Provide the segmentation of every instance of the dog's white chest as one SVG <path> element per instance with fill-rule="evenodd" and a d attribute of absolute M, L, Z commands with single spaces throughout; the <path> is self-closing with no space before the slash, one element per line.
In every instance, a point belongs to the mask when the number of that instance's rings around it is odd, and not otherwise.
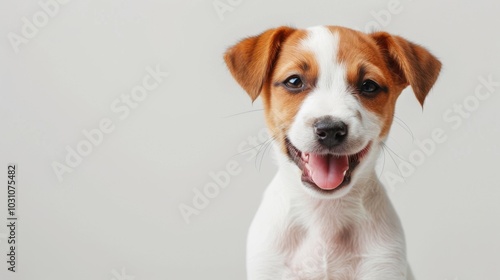
<path fill-rule="evenodd" d="M 330 241 L 326 241 L 312 237 L 304 240 L 301 245 L 296 251 L 289 253 L 287 260 L 287 270 L 284 279 L 289 280 L 327 280 L 331 279 L 340 280 L 351 280 L 355 279 L 355 272 L 360 258 L 354 246 L 334 244 Z M 331 239 L 346 238 L 344 237 L 336 237 Z"/>

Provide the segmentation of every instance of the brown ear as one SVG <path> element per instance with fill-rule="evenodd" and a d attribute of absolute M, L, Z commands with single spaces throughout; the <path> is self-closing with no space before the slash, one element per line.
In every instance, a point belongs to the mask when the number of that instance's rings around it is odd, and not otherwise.
<path fill-rule="evenodd" d="M 236 80 L 249 95 L 253 101 L 257 98 L 261 91 L 264 84 L 268 78 L 271 72 L 273 64 L 277 57 L 282 43 L 295 29 L 287 27 L 281 27 L 268 30 L 257 36 L 246 38 L 227 50 L 224 56 L 225 61 L 231 73 Z"/>
<path fill-rule="evenodd" d="M 375 40 L 382 52 L 390 70 L 394 74 L 396 81 L 404 86 L 410 85 L 412 88 L 418 100 L 422 106 L 427 95 L 437 79 L 441 68 L 441 62 L 424 48 L 401 37 L 397 36 L 393 36 L 385 32 L 376 32 L 371 35 Z"/>

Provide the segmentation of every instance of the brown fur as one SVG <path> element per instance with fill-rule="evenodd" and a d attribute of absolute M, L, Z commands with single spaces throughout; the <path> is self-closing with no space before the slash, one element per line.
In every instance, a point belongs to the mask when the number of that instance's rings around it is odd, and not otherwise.
<path fill-rule="evenodd" d="M 246 38 L 227 50 L 225 60 L 231 73 L 254 101 L 261 94 L 263 101 L 267 124 L 273 135 L 281 144 L 285 152 L 284 138 L 307 93 L 314 89 L 318 75 L 319 68 L 312 53 L 309 53 L 300 47 L 300 42 L 308 33 L 304 30 L 299 30 L 287 27 L 279 27 L 265 32 L 257 36 Z M 347 80 L 354 92 L 363 80 L 371 79 L 387 90 L 371 98 L 358 95 L 364 107 L 378 115 L 383 125 L 380 138 L 388 134 L 392 122 L 396 100 L 403 89 L 408 85 L 412 87 L 418 100 L 422 106 L 430 89 L 435 82 L 442 64 L 425 49 L 402 38 L 383 32 L 368 34 L 341 27 L 329 27 L 331 31 L 339 33 L 340 43 L 337 60 L 347 66 Z M 294 94 L 286 90 L 281 83 L 292 74 L 300 74 L 307 87 L 302 93 Z"/>

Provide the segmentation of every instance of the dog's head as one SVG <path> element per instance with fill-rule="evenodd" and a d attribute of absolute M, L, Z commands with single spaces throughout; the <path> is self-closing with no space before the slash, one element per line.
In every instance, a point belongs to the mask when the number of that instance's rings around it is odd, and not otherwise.
<path fill-rule="evenodd" d="M 425 49 L 402 38 L 383 32 L 368 34 L 341 27 L 320 26 L 302 30 L 284 27 L 269 30 L 255 37 L 246 38 L 226 51 L 225 60 L 233 76 L 254 101 L 260 94 L 263 101 L 267 125 L 283 154 L 301 176 L 304 186 L 314 195 L 321 197 L 340 197 L 347 193 L 358 179 L 367 177 L 373 169 L 380 145 L 387 135 L 393 119 L 395 103 L 402 90 L 410 84 L 421 106 L 440 72 L 441 63 Z"/>

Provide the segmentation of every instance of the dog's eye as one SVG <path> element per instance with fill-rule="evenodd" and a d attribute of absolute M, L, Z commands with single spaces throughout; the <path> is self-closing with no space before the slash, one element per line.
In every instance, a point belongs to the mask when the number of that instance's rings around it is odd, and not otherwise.
<path fill-rule="evenodd" d="M 368 96 L 373 96 L 379 92 L 381 88 L 377 83 L 369 79 L 362 82 L 360 89 L 361 93 Z"/>
<path fill-rule="evenodd" d="M 282 83 L 289 89 L 294 90 L 299 90 L 303 88 L 304 86 L 304 84 L 301 79 L 298 75 L 293 75 L 289 77 Z"/>

